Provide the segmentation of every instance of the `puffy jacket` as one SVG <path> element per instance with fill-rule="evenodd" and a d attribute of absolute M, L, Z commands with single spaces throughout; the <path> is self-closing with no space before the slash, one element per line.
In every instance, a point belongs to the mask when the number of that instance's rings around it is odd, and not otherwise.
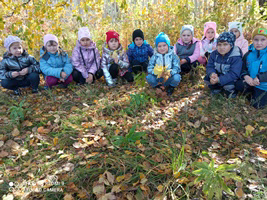
<path fill-rule="evenodd" d="M 179 58 L 174 52 L 174 48 L 171 46 L 170 45 L 168 52 L 165 54 L 161 54 L 157 52 L 156 48 L 155 47 L 154 53 L 149 62 L 148 69 L 148 73 L 150 74 L 154 74 L 154 68 L 156 65 L 157 64 L 160 66 L 167 66 L 167 70 L 170 70 L 170 74 L 172 75 L 180 73 L 180 62 Z"/>
<path fill-rule="evenodd" d="M 245 75 L 249 75 L 252 78 L 258 77 L 259 81 L 260 81 L 260 85 L 256 86 L 254 86 L 262 90 L 267 91 L 267 46 L 265 49 L 261 50 L 256 50 L 253 44 L 252 43 L 249 47 L 249 51 L 244 55 L 243 62 L 242 70 L 241 74 L 241 78 L 244 78 Z"/>
<path fill-rule="evenodd" d="M 216 50 L 212 52 L 208 61 L 206 68 L 206 73 L 209 77 L 212 73 L 217 73 L 219 77 L 219 84 L 222 86 L 230 82 L 234 81 L 238 79 L 240 75 L 242 67 L 242 53 L 239 47 L 235 46 L 227 53 L 227 54 L 223 56 Z"/>
<path fill-rule="evenodd" d="M 148 58 L 152 56 L 154 51 L 152 47 L 146 42 L 146 39 L 140 48 L 133 42 L 129 45 L 128 44 L 128 48 L 127 55 L 130 63 L 134 60 L 136 60 L 142 63 L 148 61 Z"/>
<path fill-rule="evenodd" d="M 95 74 L 98 69 L 100 66 L 100 55 L 95 43 L 91 42 L 91 44 L 89 47 L 85 47 L 81 46 L 80 42 L 78 41 L 77 40 L 75 48 L 73 49 L 71 62 L 74 68 L 81 72 L 82 75 L 85 79 L 88 78 L 88 73 Z M 83 59 L 84 57 L 84 61 Z"/>
<path fill-rule="evenodd" d="M 194 38 L 193 37 L 192 44 L 195 45 L 195 49 L 193 51 L 191 55 L 191 53 L 187 55 L 186 55 L 185 59 L 186 59 L 188 63 L 192 63 L 196 61 L 200 55 L 200 46 L 199 42 L 200 43 L 198 39 Z M 182 40 L 181 39 L 180 37 L 177 41 L 177 42 L 174 47 L 174 51 L 180 58 L 180 53 L 182 52 L 178 52 L 177 45 L 185 46 L 187 47 L 191 44 L 184 44 Z"/>
<path fill-rule="evenodd" d="M 111 50 L 108 48 L 106 43 L 104 43 L 102 52 L 101 67 L 102 67 L 105 78 L 108 85 L 112 85 L 113 83 L 113 81 L 111 76 L 109 72 L 110 65 L 114 63 L 114 58 L 113 60 L 112 56 L 115 51 L 118 55 L 118 65 L 120 66 L 120 70 L 119 75 L 122 76 L 128 71 L 129 63 L 128 58 L 121 45 L 119 47 L 117 50 Z"/>
<path fill-rule="evenodd" d="M 57 78 L 61 78 L 60 74 L 62 73 L 60 72 L 65 72 L 67 75 L 66 80 L 70 74 L 71 75 L 73 68 L 67 53 L 63 52 L 59 54 L 58 53 L 54 54 L 47 52 L 45 52 L 44 46 L 40 51 L 41 58 L 40 61 L 40 66 L 42 73 L 43 71 L 44 76 L 52 76 Z"/>
<path fill-rule="evenodd" d="M 18 57 L 11 55 L 7 52 L 5 54 L 0 66 L 0 79 L 10 79 L 23 80 L 24 78 L 24 76 L 19 76 L 15 78 L 12 77 L 12 72 L 18 71 L 18 72 L 25 68 L 28 68 L 28 74 L 32 73 L 33 72 L 39 73 L 41 72 L 40 69 L 39 64 L 34 57 L 30 55 L 24 50 L 22 54 L 19 56 Z"/>
<path fill-rule="evenodd" d="M 248 42 L 244 37 L 242 33 L 241 34 L 238 38 L 237 38 L 235 42 L 235 46 L 238 46 L 242 51 L 243 55 L 248 52 Z"/>

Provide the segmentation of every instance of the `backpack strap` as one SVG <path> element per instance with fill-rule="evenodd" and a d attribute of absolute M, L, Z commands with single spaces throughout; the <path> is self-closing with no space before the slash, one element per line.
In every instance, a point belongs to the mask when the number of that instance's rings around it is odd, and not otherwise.
<path fill-rule="evenodd" d="M 83 55 L 81 47 L 80 48 L 80 52 L 84 65 L 86 66 L 85 60 Z"/>
<path fill-rule="evenodd" d="M 97 69 L 98 70 L 99 69 L 98 64 L 96 59 L 96 55 L 95 50 L 93 47 L 94 59 L 96 63 Z"/>

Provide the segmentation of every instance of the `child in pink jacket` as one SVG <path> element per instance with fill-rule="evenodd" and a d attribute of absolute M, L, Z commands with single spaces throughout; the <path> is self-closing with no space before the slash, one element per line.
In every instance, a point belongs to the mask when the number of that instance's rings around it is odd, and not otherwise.
<path fill-rule="evenodd" d="M 100 55 L 95 43 L 92 41 L 90 32 L 88 28 L 87 27 L 83 27 L 79 29 L 78 34 L 78 39 L 76 43 L 76 45 L 72 53 L 72 57 L 71 61 L 74 68 L 72 75 L 75 82 L 82 84 L 89 83 L 89 84 L 94 82 L 94 80 L 99 78 L 103 75 L 103 71 L 102 73 L 95 73 L 101 71 L 100 66 Z"/>
<path fill-rule="evenodd" d="M 212 51 L 216 50 L 217 42 L 216 38 L 217 40 L 218 35 L 216 32 L 216 23 L 214 22 L 206 22 L 204 25 L 204 35 L 200 43 L 200 55 L 198 59 L 199 63 L 205 66 L 206 66 L 208 59 Z"/>
<path fill-rule="evenodd" d="M 181 30 L 180 33 L 180 37 L 174 47 L 174 51 L 178 56 L 180 58 L 181 74 L 184 74 L 190 72 L 192 68 L 197 66 L 198 62 L 197 60 L 200 55 L 200 43 L 198 39 L 194 38 L 194 27 L 191 25 L 184 25 Z"/>
<path fill-rule="evenodd" d="M 229 22 L 229 31 L 234 33 L 236 36 L 235 46 L 238 46 L 242 51 L 242 52 L 244 56 L 247 51 L 248 53 L 248 42 L 244 37 L 242 31 L 242 23 L 240 22 Z"/>

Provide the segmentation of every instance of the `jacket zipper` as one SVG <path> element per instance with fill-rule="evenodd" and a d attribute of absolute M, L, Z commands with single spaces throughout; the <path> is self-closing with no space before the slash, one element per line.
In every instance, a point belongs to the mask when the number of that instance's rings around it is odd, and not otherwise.
<path fill-rule="evenodd" d="M 165 59 L 164 55 L 166 54 L 161 55 L 163 56 L 163 65 L 165 68 Z"/>
<path fill-rule="evenodd" d="M 219 72 L 223 74 L 222 68 L 222 64 L 224 60 L 224 55 L 223 58 L 221 65 L 220 63 L 220 71 L 222 72 Z"/>
<path fill-rule="evenodd" d="M 19 64 L 20 70 L 19 71 L 23 70 L 22 69 L 22 67 L 17 57 L 15 57 L 18 64 Z"/>

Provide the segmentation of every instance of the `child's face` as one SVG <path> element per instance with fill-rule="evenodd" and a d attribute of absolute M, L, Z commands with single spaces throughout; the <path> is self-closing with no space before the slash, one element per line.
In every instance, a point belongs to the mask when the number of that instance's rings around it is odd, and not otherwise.
<path fill-rule="evenodd" d="M 191 42 L 193 38 L 192 34 L 190 30 L 187 30 L 183 31 L 183 32 L 181 36 L 182 41 L 185 43 L 186 43 L 186 44 Z"/>
<path fill-rule="evenodd" d="M 135 45 L 138 45 L 136 46 L 141 47 L 144 41 L 143 40 L 141 37 L 136 37 L 134 40 Z"/>
<path fill-rule="evenodd" d="M 206 35 L 205 35 L 208 40 L 211 40 L 215 38 L 215 31 L 211 28 L 210 28 L 206 31 Z"/>
<path fill-rule="evenodd" d="M 233 28 L 229 31 L 235 34 L 236 38 L 237 39 L 240 35 L 240 31 L 238 30 L 239 29 Z"/>
<path fill-rule="evenodd" d="M 114 50 L 118 49 L 119 45 L 119 43 L 117 39 L 115 38 L 113 38 L 109 40 L 108 45 L 109 49 Z"/>
<path fill-rule="evenodd" d="M 47 41 L 46 48 L 47 52 L 54 54 L 57 52 L 58 52 L 58 44 L 57 43 L 53 41 L 49 41 L 48 43 Z"/>
<path fill-rule="evenodd" d="M 219 42 L 217 45 L 217 49 L 219 53 L 223 56 L 228 53 L 231 49 L 231 45 L 227 42 L 226 41 L 224 42 Z"/>
<path fill-rule="evenodd" d="M 158 52 L 161 54 L 166 54 L 168 51 L 168 47 L 167 43 L 163 42 L 159 42 L 157 48 Z"/>
<path fill-rule="evenodd" d="M 16 42 L 12 44 L 9 49 L 10 53 L 14 56 L 18 56 L 17 57 L 21 55 L 23 51 L 22 45 L 18 42 Z"/>
<path fill-rule="evenodd" d="M 91 40 L 88 38 L 81 38 L 80 41 L 81 46 L 85 47 L 89 47 L 91 44 Z"/>
<path fill-rule="evenodd" d="M 265 36 L 261 35 L 256 35 L 253 39 L 253 44 L 256 49 L 257 50 L 261 50 L 266 48 L 267 44 L 267 38 Z"/>

